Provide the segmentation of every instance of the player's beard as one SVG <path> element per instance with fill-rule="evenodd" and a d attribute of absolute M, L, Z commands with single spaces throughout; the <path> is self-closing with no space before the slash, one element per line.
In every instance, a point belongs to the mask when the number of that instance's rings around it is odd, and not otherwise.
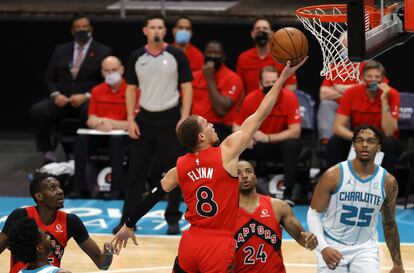
<path fill-rule="evenodd" d="M 241 194 L 246 196 L 253 192 L 254 187 L 252 186 L 253 187 L 245 188 L 240 188 L 240 192 Z"/>

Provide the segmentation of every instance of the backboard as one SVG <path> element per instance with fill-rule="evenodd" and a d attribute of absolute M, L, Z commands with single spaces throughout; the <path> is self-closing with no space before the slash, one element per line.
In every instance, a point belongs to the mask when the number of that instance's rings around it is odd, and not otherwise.
<path fill-rule="evenodd" d="M 347 8 L 348 56 L 350 61 L 355 62 L 360 62 L 371 59 L 398 45 L 404 44 L 410 38 L 414 35 L 414 0 L 397 1 L 393 0 L 347 0 Z"/>

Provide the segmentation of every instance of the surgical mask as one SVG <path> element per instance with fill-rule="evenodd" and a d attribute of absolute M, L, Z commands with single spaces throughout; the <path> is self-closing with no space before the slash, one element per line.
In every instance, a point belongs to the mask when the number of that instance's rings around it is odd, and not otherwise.
<path fill-rule="evenodd" d="M 268 43 L 268 37 L 269 39 L 268 33 L 263 31 L 259 31 L 254 38 L 254 42 L 259 45 L 262 46 Z"/>
<path fill-rule="evenodd" d="M 376 92 L 378 89 L 378 82 L 374 81 L 372 81 L 367 84 L 367 89 L 371 92 Z"/>
<path fill-rule="evenodd" d="M 161 38 L 159 36 L 155 36 L 154 38 L 154 42 L 161 42 Z"/>
<path fill-rule="evenodd" d="M 92 36 L 91 32 L 86 30 L 79 30 L 81 31 L 76 31 L 74 35 L 77 42 L 84 44 L 89 40 Z"/>
<path fill-rule="evenodd" d="M 106 75 L 105 78 L 105 82 L 112 87 L 113 87 L 120 83 L 122 79 L 120 72 L 116 71 L 117 72 L 112 72 Z"/>
<path fill-rule="evenodd" d="M 175 35 L 175 41 L 177 44 L 181 44 L 181 45 L 189 43 L 191 36 L 191 35 L 190 31 L 186 30 L 178 30 Z"/>
<path fill-rule="evenodd" d="M 272 87 L 273 86 L 266 86 L 262 88 L 262 90 L 265 95 L 269 92 L 270 92 L 270 91 Z"/>
<path fill-rule="evenodd" d="M 216 71 L 219 69 L 222 64 L 222 57 L 217 57 L 205 56 L 205 63 L 209 63 L 207 62 L 212 61 L 214 63 L 214 67 Z"/>

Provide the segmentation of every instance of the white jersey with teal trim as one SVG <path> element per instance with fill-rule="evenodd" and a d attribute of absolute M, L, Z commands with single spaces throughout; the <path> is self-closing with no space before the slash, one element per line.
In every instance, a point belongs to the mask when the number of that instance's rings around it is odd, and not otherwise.
<path fill-rule="evenodd" d="M 377 241 L 378 237 L 377 227 L 378 217 L 382 204 L 385 198 L 384 181 L 387 173 L 385 169 L 377 165 L 373 174 L 365 179 L 361 179 L 354 171 L 350 160 L 339 163 L 340 177 L 338 185 L 335 191 L 332 195 L 327 210 L 324 212 L 322 220 L 325 236 L 333 240 L 346 245 L 353 245 L 363 243 L 371 239 Z"/>
<path fill-rule="evenodd" d="M 25 269 L 20 270 L 18 273 L 55 273 L 59 271 L 60 269 L 57 267 L 50 265 L 46 265 L 41 267 L 40 268 L 31 270 Z"/>

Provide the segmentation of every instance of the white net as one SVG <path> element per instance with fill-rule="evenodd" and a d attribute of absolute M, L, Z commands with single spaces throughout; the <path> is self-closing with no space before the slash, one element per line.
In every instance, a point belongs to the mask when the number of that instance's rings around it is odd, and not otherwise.
<path fill-rule="evenodd" d="M 315 36 L 321 47 L 323 56 L 323 67 L 319 74 L 326 77 L 332 81 L 339 78 L 344 82 L 349 81 L 358 81 L 360 77 L 360 63 L 356 62 L 352 62 L 348 59 L 347 40 L 347 27 L 346 20 L 343 22 L 329 21 L 329 19 L 321 21 L 320 16 L 332 17 L 338 15 L 342 15 L 347 11 L 338 7 L 333 6 L 329 8 L 323 7 L 325 8 L 312 7 L 308 9 L 304 8 L 297 15 L 298 19 L 303 23 L 304 27 L 308 30 Z"/>

